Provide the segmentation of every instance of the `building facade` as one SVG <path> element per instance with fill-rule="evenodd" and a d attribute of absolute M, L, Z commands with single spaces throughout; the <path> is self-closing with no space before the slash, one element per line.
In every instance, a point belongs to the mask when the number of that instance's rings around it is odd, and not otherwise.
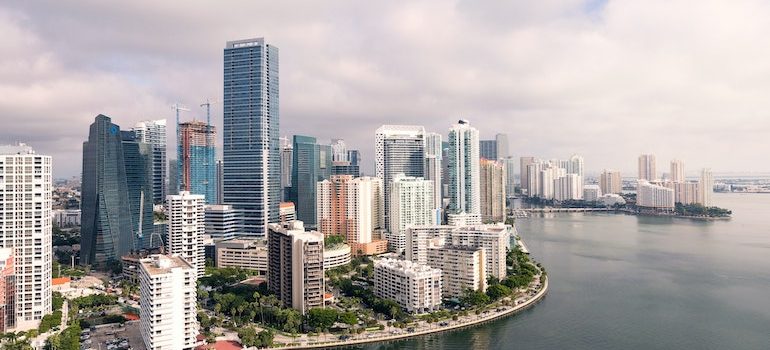
<path fill-rule="evenodd" d="M 292 307 L 304 315 L 309 309 L 324 306 L 325 279 L 324 274 L 324 239 L 323 234 L 315 231 L 305 232 L 302 221 L 294 221 L 290 223 L 272 224 L 268 236 L 268 287 L 281 301 L 285 307 Z"/>
<path fill-rule="evenodd" d="M 179 124 L 178 158 L 180 191 L 186 191 L 193 194 L 204 195 L 206 204 L 214 204 L 219 203 L 217 196 L 216 140 L 216 132 L 214 127 L 202 121 L 192 121 Z"/>
<path fill-rule="evenodd" d="M 613 170 L 605 169 L 600 176 L 600 184 L 601 192 L 605 194 L 620 194 L 622 191 L 622 181 L 620 172 Z"/>
<path fill-rule="evenodd" d="M 481 209 L 480 213 L 484 221 L 489 222 L 501 222 L 505 221 L 506 213 L 506 170 L 502 162 L 491 160 L 481 159 L 480 164 L 480 199 Z"/>
<path fill-rule="evenodd" d="M 240 218 L 236 210 L 231 205 L 216 204 L 218 205 L 206 205 L 205 208 L 204 218 L 205 222 L 205 234 L 209 236 L 215 241 L 231 239 L 236 237 L 238 235 L 240 227 Z"/>
<path fill-rule="evenodd" d="M 699 182 L 699 203 L 704 206 L 709 207 L 713 205 L 712 200 L 714 183 L 712 170 L 708 168 L 704 168 L 701 172 Z"/>
<path fill-rule="evenodd" d="M 674 190 L 663 186 L 652 184 L 650 182 L 643 180 L 639 180 L 637 186 L 637 206 L 642 208 L 653 209 L 670 210 L 674 208 L 675 202 Z"/>
<path fill-rule="evenodd" d="M 435 225 L 436 223 L 433 207 L 433 182 L 419 178 L 397 175 L 392 182 L 390 204 L 391 202 L 390 223 L 388 241 L 391 250 L 398 252 L 405 250 L 405 239 L 406 229 L 411 226 L 418 225 Z"/>
<path fill-rule="evenodd" d="M 424 165 L 425 143 L 425 131 L 422 126 L 404 125 L 383 125 L 375 131 L 375 176 L 382 179 L 384 187 L 385 221 L 385 227 L 390 227 L 390 215 L 392 211 L 390 207 L 391 188 L 394 177 L 399 174 L 415 177 L 425 177 Z"/>
<path fill-rule="evenodd" d="M 263 38 L 229 41 L 224 49 L 223 150 L 224 163 L 223 172 L 223 203 L 231 205 L 243 215 L 242 230 L 244 234 L 265 237 L 269 223 L 278 222 L 279 206 L 281 199 L 279 129 L 279 52 L 277 47 L 267 44 Z"/>
<path fill-rule="evenodd" d="M 163 203 L 167 194 L 167 169 L 168 165 L 167 158 L 167 142 L 166 119 L 160 119 L 158 120 L 147 120 L 136 123 L 132 129 L 135 133 L 138 141 L 148 144 L 151 148 L 152 168 L 152 173 L 153 203 L 158 204 Z"/>
<path fill-rule="evenodd" d="M 217 268 L 240 268 L 255 271 L 258 276 L 267 276 L 268 270 L 268 255 L 267 242 L 263 240 L 247 239 L 228 239 L 215 242 L 216 260 L 215 258 Z"/>
<path fill-rule="evenodd" d="M 671 160 L 670 167 L 670 180 L 673 182 L 683 182 L 686 180 L 685 175 L 684 166 L 684 162 L 680 160 Z"/>
<path fill-rule="evenodd" d="M 319 231 L 327 235 L 341 235 L 345 237 L 345 241 L 351 246 L 355 255 L 365 252 L 370 252 L 376 254 L 384 252 L 373 248 L 382 246 L 378 239 L 373 238 L 373 233 L 384 226 L 384 214 L 382 209 L 384 205 L 382 179 L 370 177 L 361 177 L 355 178 L 351 175 L 332 175 L 331 179 L 318 182 L 317 209 Z"/>
<path fill-rule="evenodd" d="M 653 181 L 657 180 L 658 178 L 656 166 L 656 158 L 654 154 L 643 154 L 638 157 L 638 179 L 642 180 Z"/>
<path fill-rule="evenodd" d="M 293 139 L 293 149 L 292 184 L 290 192 L 290 200 L 295 204 L 297 219 L 303 222 L 309 228 L 317 228 L 317 215 L 316 211 L 317 199 L 317 182 L 322 181 L 329 178 L 331 170 L 331 147 L 327 145 L 319 145 L 314 137 L 295 135 Z"/>
<path fill-rule="evenodd" d="M 477 129 L 470 126 L 467 120 L 461 120 L 450 128 L 448 140 L 449 144 L 449 200 L 448 213 L 460 213 L 464 212 L 476 214 L 481 213 L 480 196 L 480 180 L 479 133 Z"/>
<path fill-rule="evenodd" d="M 404 260 L 386 258 L 374 261 L 374 294 L 381 298 L 393 300 L 410 313 L 423 313 L 435 311 L 440 308 L 442 300 L 442 270 Z"/>
<path fill-rule="evenodd" d="M 199 277 L 204 276 L 205 260 L 203 241 L 203 237 L 205 234 L 205 199 L 203 195 L 191 194 L 190 192 L 182 191 L 177 195 L 167 195 L 166 210 L 168 220 L 167 227 L 167 237 L 168 243 L 166 249 L 167 254 L 177 255 L 189 262 L 198 272 Z"/>
<path fill-rule="evenodd" d="M 123 156 L 127 187 L 133 239 L 134 243 L 133 249 L 141 249 L 146 248 L 149 242 L 148 237 L 152 234 L 153 226 L 153 186 L 152 149 L 150 145 L 137 140 L 135 133 L 131 131 L 121 131 Z"/>
<path fill-rule="evenodd" d="M 484 249 L 476 247 L 452 246 L 441 246 L 427 249 L 427 265 L 442 270 L 442 298 L 459 300 L 467 289 L 478 291 L 485 292 L 487 287 L 486 260 Z"/>
<path fill-rule="evenodd" d="M 442 138 L 441 134 L 431 132 L 425 134 L 425 151 L 424 178 L 433 182 L 434 194 L 433 208 L 435 209 L 436 219 L 437 222 L 441 222 L 441 219 L 443 210 L 442 161 L 443 157 Z"/>
<path fill-rule="evenodd" d="M 483 249 L 486 261 L 486 265 L 485 269 L 488 277 L 494 277 L 500 280 L 504 279 L 507 275 L 506 261 L 507 251 L 510 247 L 513 227 L 509 225 L 499 224 L 493 225 L 480 225 L 474 226 L 458 227 L 451 231 L 450 240 L 446 243 L 455 246 L 461 246 L 479 248 Z"/>

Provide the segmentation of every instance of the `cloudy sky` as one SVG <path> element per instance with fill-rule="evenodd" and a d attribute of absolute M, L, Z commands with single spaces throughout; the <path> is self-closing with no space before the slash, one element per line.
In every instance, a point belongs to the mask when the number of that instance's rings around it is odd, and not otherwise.
<path fill-rule="evenodd" d="M 373 163 L 373 132 L 381 124 L 418 123 L 443 134 L 459 118 L 469 119 L 486 139 L 498 132 L 508 133 L 514 156 L 535 155 L 547 159 L 583 154 L 589 172 L 613 167 L 632 175 L 638 153 L 655 152 L 663 169 L 671 158 L 685 159 L 688 174 L 706 165 L 718 172 L 741 171 L 770 172 L 768 157 L 770 130 L 770 20 L 770 1 L 703 1 L 639 0 L 441 1 L 178 1 L 133 1 L 114 3 L 95 1 L 12 1 L 0 6 L 0 143 L 22 141 L 55 158 L 55 175 L 60 177 L 80 174 L 82 144 L 95 115 L 103 113 L 125 128 L 142 119 L 174 118 L 170 105 L 178 101 L 193 109 L 184 118 L 204 118 L 204 110 L 197 106 L 207 98 L 222 100 L 222 51 L 226 41 L 261 36 L 280 49 L 281 135 L 306 134 L 324 140 L 343 137 L 351 147 L 361 149 L 366 162 Z M 213 106 L 215 125 L 221 126 L 221 106 Z"/>

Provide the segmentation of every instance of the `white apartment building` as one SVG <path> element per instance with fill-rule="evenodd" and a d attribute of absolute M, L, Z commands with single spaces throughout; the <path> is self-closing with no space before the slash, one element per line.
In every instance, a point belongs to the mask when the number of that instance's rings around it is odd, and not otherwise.
<path fill-rule="evenodd" d="M 197 321 L 197 301 L 196 290 L 197 268 L 180 256 L 162 255 L 152 255 L 147 258 L 141 259 L 139 263 L 140 267 L 140 333 L 147 350 L 191 350 L 197 346 L 197 338 L 199 331 L 199 325 Z"/>
<path fill-rule="evenodd" d="M 506 259 L 507 252 L 510 247 L 513 227 L 509 225 L 501 224 L 496 224 L 492 225 L 486 225 L 459 227 L 450 232 L 450 240 L 446 243 L 455 246 L 477 247 L 484 249 L 484 253 L 486 260 L 486 270 L 487 276 L 492 276 L 502 280 L 507 276 Z"/>
<path fill-rule="evenodd" d="M 704 206 L 709 207 L 713 205 L 712 201 L 714 184 L 713 175 L 710 168 L 704 168 L 701 172 L 699 183 L 699 203 Z"/>
<path fill-rule="evenodd" d="M 268 271 L 268 254 L 267 243 L 265 240 L 251 239 L 230 239 L 228 240 L 220 240 L 215 243 L 216 257 L 216 267 L 221 268 L 236 267 L 256 271 L 258 276 L 266 276 Z"/>
<path fill-rule="evenodd" d="M 204 195 L 195 195 L 186 191 L 182 191 L 177 195 L 169 195 L 166 200 L 167 228 L 167 254 L 178 255 L 187 260 L 198 272 L 198 277 L 203 276 L 205 265 L 205 255 L 203 243 L 203 235 L 205 235 L 205 199 Z"/>
<path fill-rule="evenodd" d="M 433 182 L 434 194 L 434 198 L 433 207 L 437 216 L 437 222 L 440 222 L 443 205 L 442 182 L 442 160 L 443 156 L 442 135 L 437 133 L 430 132 L 425 134 L 425 161 L 424 178 Z"/>
<path fill-rule="evenodd" d="M 583 198 L 584 200 L 589 202 L 598 201 L 600 197 L 601 197 L 603 193 L 599 185 L 585 185 L 583 189 Z"/>
<path fill-rule="evenodd" d="M 52 160 L 50 156 L 36 154 L 32 148 L 24 144 L 0 146 L 0 247 L 13 248 L 15 259 L 15 326 L 12 331 L 22 331 L 36 328 L 44 315 L 51 313 L 52 213 Z"/>
<path fill-rule="evenodd" d="M 379 297 L 393 300 L 410 313 L 424 313 L 439 310 L 442 300 L 442 270 L 404 260 L 386 258 L 374 261 L 374 294 Z"/>
<path fill-rule="evenodd" d="M 684 162 L 680 160 L 671 160 L 670 167 L 670 180 L 674 182 L 685 182 Z"/>
<path fill-rule="evenodd" d="M 422 178 L 410 177 L 399 174 L 395 177 L 391 187 L 391 205 L 389 234 L 388 237 L 400 237 L 405 236 L 406 229 L 411 226 L 418 225 L 435 225 L 436 223 L 433 213 L 433 182 Z M 400 240 L 392 240 L 393 245 L 391 249 L 398 252 L 402 251 L 405 247 Z"/>
<path fill-rule="evenodd" d="M 554 180 L 554 198 L 561 201 L 568 200 L 578 200 L 583 199 L 583 192 L 582 177 L 576 174 L 569 173 Z"/>
<path fill-rule="evenodd" d="M 479 225 L 483 224 L 482 220 L 482 216 L 480 214 L 460 213 L 455 214 L 447 214 L 447 225 L 452 226 L 466 226 Z"/>
<path fill-rule="evenodd" d="M 639 207 L 653 209 L 673 209 L 675 204 L 674 192 L 672 189 L 662 186 L 652 184 L 644 180 L 639 180 L 637 186 L 637 206 Z"/>
<path fill-rule="evenodd" d="M 654 154 L 643 154 L 638 157 L 638 179 L 642 180 L 653 181 L 657 180 L 658 178 L 656 166 L 656 158 Z"/>
<path fill-rule="evenodd" d="M 442 296 L 445 298 L 459 299 L 467 289 L 478 291 L 485 292 L 487 287 L 486 258 L 484 249 L 479 247 L 451 246 L 441 246 L 427 249 L 427 265 L 442 270 Z"/>
<path fill-rule="evenodd" d="M 402 174 L 413 177 L 425 178 L 425 130 L 423 126 L 407 125 L 383 125 L 375 132 L 375 177 L 382 179 L 384 188 L 383 192 L 385 213 L 385 229 L 390 227 L 390 215 L 393 210 L 390 208 L 391 188 L 395 176 Z"/>
<path fill-rule="evenodd" d="M 428 249 L 434 247 L 440 247 L 445 245 L 447 241 L 450 241 L 450 234 L 457 227 L 448 225 L 426 225 L 422 226 L 413 226 L 407 229 L 405 240 L 405 259 L 420 264 L 428 264 Z"/>
<path fill-rule="evenodd" d="M 351 251 L 352 253 L 351 246 L 344 244 L 336 244 L 338 245 L 325 246 L 323 252 L 323 269 L 327 270 L 335 268 L 349 264 L 352 258 Z"/>
<path fill-rule="evenodd" d="M 615 194 L 620 194 L 622 190 L 622 184 L 621 175 L 619 171 L 605 169 L 600 176 L 599 183 L 600 183 L 601 193 L 606 194 L 614 193 Z"/>
<path fill-rule="evenodd" d="M 460 213 L 464 212 L 477 214 L 481 213 L 480 192 L 480 157 L 479 130 L 471 126 L 467 120 L 460 120 L 450 128 L 448 139 L 449 147 L 448 156 L 449 190 L 449 203 L 448 212 L 453 213 Z"/>
<path fill-rule="evenodd" d="M 282 302 L 286 306 L 292 307 L 304 315 L 309 309 L 324 306 L 325 277 L 324 272 L 324 237 L 322 233 L 315 231 L 305 232 L 303 221 L 297 221 L 278 224 L 270 224 L 268 235 L 268 287 Z"/>
<path fill-rule="evenodd" d="M 665 186 L 672 189 L 674 193 L 674 197 L 675 203 L 690 204 L 699 203 L 699 184 L 694 182 L 666 182 Z"/>

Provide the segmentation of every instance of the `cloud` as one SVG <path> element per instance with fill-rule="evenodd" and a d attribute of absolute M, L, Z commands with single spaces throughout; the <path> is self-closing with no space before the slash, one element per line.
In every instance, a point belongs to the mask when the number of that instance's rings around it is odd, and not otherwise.
<path fill-rule="evenodd" d="M 509 133 L 512 154 L 555 158 L 579 152 L 585 156 L 587 169 L 618 168 L 632 174 L 638 153 L 656 152 L 661 162 L 674 157 L 686 160 L 689 172 L 706 165 L 717 171 L 767 171 L 763 142 L 770 131 L 768 90 L 770 86 L 770 47 L 761 44 L 770 32 L 770 5 L 760 1 L 717 2 L 665 1 L 500 1 L 280 2 L 131 2 L 118 5 L 86 0 L 70 2 L 13 2 L 0 6 L 0 115 L 3 125 L 0 141 L 28 140 L 39 152 L 54 155 L 56 176 L 79 175 L 81 143 L 95 114 L 106 113 L 124 128 L 147 118 L 174 118 L 170 105 L 178 101 L 194 109 L 184 118 L 203 118 L 205 111 L 197 106 L 207 98 L 222 100 L 222 50 L 226 41 L 261 36 L 280 48 L 281 100 L 281 135 L 304 134 L 322 139 L 345 138 L 350 146 L 362 149 L 365 162 L 373 163 L 373 132 L 381 123 L 415 123 L 442 134 L 460 117 L 468 118 L 488 138 L 499 132 Z M 213 108 L 215 124 L 221 126 L 221 106 Z"/>

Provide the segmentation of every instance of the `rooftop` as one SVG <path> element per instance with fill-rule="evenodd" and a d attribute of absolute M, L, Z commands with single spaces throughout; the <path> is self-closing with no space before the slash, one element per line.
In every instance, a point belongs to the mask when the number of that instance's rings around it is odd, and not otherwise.
<path fill-rule="evenodd" d="M 24 143 L 18 143 L 13 145 L 0 145 L 0 154 L 7 155 L 22 155 L 35 154 L 34 150 L 29 146 Z"/>
<path fill-rule="evenodd" d="M 140 265 L 151 275 L 170 273 L 174 268 L 185 268 L 194 269 L 194 267 L 180 256 L 162 255 L 152 255 L 146 258 L 140 260 Z"/>

